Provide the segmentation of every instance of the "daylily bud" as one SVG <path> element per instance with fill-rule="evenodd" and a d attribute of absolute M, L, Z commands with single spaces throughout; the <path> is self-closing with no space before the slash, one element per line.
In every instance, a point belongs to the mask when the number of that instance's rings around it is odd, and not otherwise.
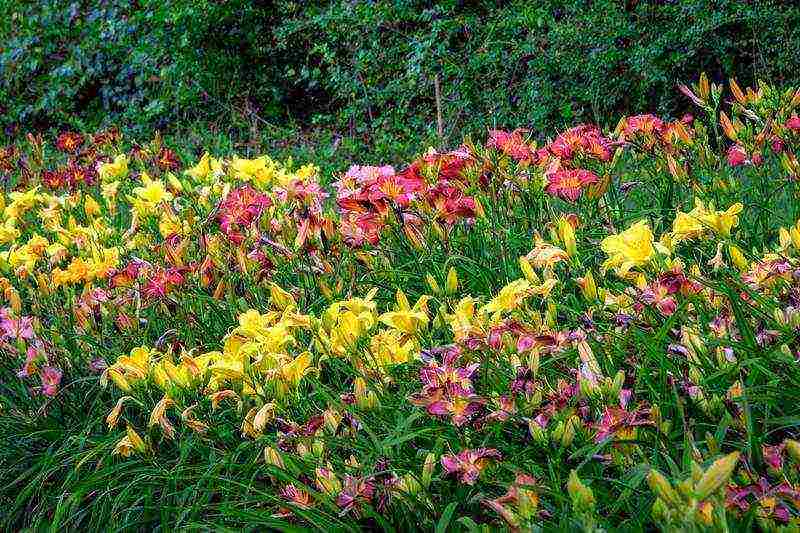
<path fill-rule="evenodd" d="M 601 391 L 600 387 L 598 383 L 592 380 L 579 377 L 578 381 L 581 394 L 587 398 L 596 399 L 600 396 Z"/>
<path fill-rule="evenodd" d="M 281 469 L 285 468 L 284 462 L 282 456 L 278 450 L 272 447 L 266 447 L 264 450 L 264 457 L 265 463 L 276 467 Z"/>
<path fill-rule="evenodd" d="M 749 265 L 747 260 L 739 248 L 732 244 L 729 244 L 729 253 L 731 260 L 736 267 L 741 271 L 745 271 L 748 269 Z"/>
<path fill-rule="evenodd" d="M 800 464 L 800 442 L 792 439 L 785 439 L 786 450 L 788 454 L 792 459 L 796 463 Z"/>
<path fill-rule="evenodd" d="M 475 208 L 475 212 L 479 218 L 484 218 L 485 216 L 485 211 L 481 203 L 478 198 L 474 198 Z"/>
<path fill-rule="evenodd" d="M 791 227 L 789 231 L 791 241 L 793 245 L 796 249 L 800 250 L 800 229 L 795 227 Z"/>
<path fill-rule="evenodd" d="M 651 469 L 647 477 L 648 484 L 653 492 L 670 507 L 676 508 L 682 504 L 682 501 L 680 497 L 666 478 L 658 471 L 654 469 Z"/>
<path fill-rule="evenodd" d="M 317 283 L 321 293 L 328 300 L 333 300 L 333 294 L 330 287 L 324 279 L 319 279 Z"/>
<path fill-rule="evenodd" d="M 323 417 L 326 429 L 331 433 L 335 433 L 343 417 L 340 413 L 332 409 L 328 409 L 323 412 Z"/>
<path fill-rule="evenodd" d="M 215 300 L 221 300 L 227 288 L 226 284 L 224 280 L 220 280 L 212 295 Z"/>
<path fill-rule="evenodd" d="M 561 443 L 562 447 L 566 448 L 570 446 L 574 439 L 576 433 L 576 429 L 579 422 L 577 417 L 573 414 L 566 422 L 564 426 L 564 430 L 561 437 Z"/>
<path fill-rule="evenodd" d="M 540 362 L 540 352 L 538 348 L 533 348 L 530 353 L 528 360 L 528 366 L 531 371 L 533 379 L 536 379 L 538 373 Z"/>
<path fill-rule="evenodd" d="M 614 377 L 612 385 L 612 393 L 614 397 L 618 396 L 624 384 L 625 378 L 625 372 L 620 369 Z"/>
<path fill-rule="evenodd" d="M 705 72 L 702 72 L 698 84 L 698 94 L 703 100 L 707 100 L 710 94 L 710 86 L 708 78 Z"/>
<path fill-rule="evenodd" d="M 256 431 L 253 425 L 253 420 L 257 411 L 257 408 L 253 407 L 247 413 L 243 419 L 241 426 L 241 429 L 243 436 L 248 436 L 255 439 L 261 436 L 261 433 Z"/>
<path fill-rule="evenodd" d="M 527 280 L 533 284 L 541 283 L 533 268 L 528 260 L 525 256 L 521 256 L 518 261 L 521 270 L 526 280 Z"/>
<path fill-rule="evenodd" d="M 311 454 L 311 452 L 309 448 L 305 443 L 302 442 L 297 444 L 296 449 L 296 453 L 301 457 L 305 457 Z"/>
<path fill-rule="evenodd" d="M 144 441 L 132 427 L 128 426 L 126 430 L 128 439 L 133 447 L 136 451 L 143 454 L 148 451 L 148 446 Z"/>
<path fill-rule="evenodd" d="M 177 192 L 183 192 L 184 188 L 182 183 L 175 175 L 170 172 L 166 172 L 166 177 L 167 181 L 172 189 L 173 189 Z"/>
<path fill-rule="evenodd" d="M 366 410 L 371 409 L 377 406 L 379 402 L 377 397 L 374 391 L 367 388 L 366 382 L 361 376 L 354 379 L 354 393 L 357 405 L 362 409 Z"/>
<path fill-rule="evenodd" d="M 719 443 L 714 435 L 713 436 L 710 432 L 706 432 L 705 437 L 709 452 L 713 454 L 719 453 Z"/>
<path fill-rule="evenodd" d="M 562 438 L 565 429 L 565 425 L 564 421 L 559 421 L 553 428 L 551 432 L 551 439 L 554 443 L 556 442 L 560 442 Z"/>
<path fill-rule="evenodd" d="M 580 480 L 575 470 L 572 470 L 567 484 L 567 489 L 571 499 L 574 508 L 577 512 L 582 513 L 593 512 L 595 503 L 595 499 L 592 490 Z"/>
<path fill-rule="evenodd" d="M 243 249 L 238 246 L 235 250 L 235 254 L 240 272 L 244 274 L 248 274 L 248 263 L 247 258 Z"/>
<path fill-rule="evenodd" d="M 252 421 L 253 427 L 256 433 L 260 434 L 263 433 L 267 423 L 273 418 L 275 406 L 272 402 L 263 405 L 255 414 Z"/>
<path fill-rule="evenodd" d="M 316 484 L 320 491 L 330 496 L 338 495 L 342 488 L 341 482 L 333 471 L 329 468 L 316 468 Z"/>
<path fill-rule="evenodd" d="M 403 231 L 406 237 L 415 249 L 419 250 L 423 249 L 423 238 L 420 230 L 416 227 L 409 224 L 403 224 Z"/>
<path fill-rule="evenodd" d="M 695 495 L 697 499 L 704 500 L 721 488 L 727 483 L 735 468 L 739 458 L 740 453 L 737 451 L 723 457 L 714 462 L 705 472 L 695 487 Z"/>
<path fill-rule="evenodd" d="M 596 284 L 591 269 L 583 277 L 576 280 L 580 288 L 582 294 L 585 299 L 590 302 L 595 302 L 598 298 L 598 293 Z"/>
<path fill-rule="evenodd" d="M 448 272 L 446 280 L 445 290 L 448 295 L 452 295 L 456 293 L 458 289 L 459 282 L 457 272 L 455 268 L 451 267 Z"/>
<path fill-rule="evenodd" d="M 561 217 L 558 222 L 558 231 L 559 237 L 564 246 L 566 253 L 571 257 L 575 257 L 577 254 L 577 249 L 576 238 L 574 228 L 570 222 L 565 217 Z"/>
<path fill-rule="evenodd" d="M 423 465 L 422 474 L 422 485 L 427 488 L 430 485 L 435 467 L 438 462 L 435 454 L 431 452 L 426 455 Z"/>
<path fill-rule="evenodd" d="M 685 181 L 688 176 L 688 173 L 685 167 L 677 162 L 673 156 L 667 154 L 667 165 L 670 173 L 676 181 L 681 182 Z"/>
<path fill-rule="evenodd" d="M 312 443 L 312 451 L 315 457 L 320 457 L 324 454 L 325 450 L 325 444 L 323 440 L 319 439 L 315 439 Z"/>
<path fill-rule="evenodd" d="M 528 421 L 528 426 L 529 432 L 532 438 L 539 444 L 544 444 L 547 439 L 547 435 L 545 431 L 533 418 Z"/>
<path fill-rule="evenodd" d="M 735 98 L 740 104 L 745 105 L 747 104 L 747 100 L 743 92 L 737 83 L 735 79 L 731 78 L 730 77 L 729 82 L 730 88 Z"/>
<path fill-rule="evenodd" d="M 785 356 L 789 358 L 794 358 L 794 355 L 791 350 L 789 346 L 784 343 L 780 347 L 781 353 Z"/>
<path fill-rule="evenodd" d="M 426 274 L 426 281 L 431 291 L 435 295 L 441 295 L 441 290 L 435 278 L 430 274 Z"/>

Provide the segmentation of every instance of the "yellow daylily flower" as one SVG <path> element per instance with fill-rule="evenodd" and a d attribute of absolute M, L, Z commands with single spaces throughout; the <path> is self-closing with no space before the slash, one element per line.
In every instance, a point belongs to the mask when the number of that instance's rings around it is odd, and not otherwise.
<path fill-rule="evenodd" d="M 448 324 L 453 332 L 454 338 L 457 342 L 462 341 L 467 338 L 474 328 L 474 322 L 476 318 L 475 311 L 475 302 L 474 298 L 468 296 L 461 299 L 456 305 L 453 313 L 446 316 L 445 320 Z"/>
<path fill-rule="evenodd" d="M 173 199 L 173 195 L 167 191 L 164 183 L 160 180 L 152 180 L 146 173 L 142 173 L 141 178 L 144 186 L 134 188 L 133 191 L 137 198 L 141 200 L 147 207 L 154 207 L 164 201 L 168 202 Z"/>
<path fill-rule="evenodd" d="M 222 162 L 212 157 L 208 152 L 204 152 L 197 164 L 184 172 L 187 175 L 200 182 L 205 182 L 211 179 L 219 177 L 223 174 Z"/>
<path fill-rule="evenodd" d="M 499 313 L 511 311 L 515 309 L 529 296 L 534 293 L 533 287 L 529 281 L 525 279 L 517 279 L 504 286 L 496 296 L 480 309 L 480 313 Z"/>
<path fill-rule="evenodd" d="M 252 159 L 246 159 L 234 157 L 230 163 L 230 168 L 233 172 L 236 179 L 252 182 L 258 189 L 264 190 L 273 180 L 275 173 L 275 164 L 265 156 Z"/>
<path fill-rule="evenodd" d="M 39 185 L 25 192 L 15 191 L 8 193 L 8 198 L 12 201 L 3 209 L 3 214 L 6 219 L 12 218 L 17 219 L 34 207 L 41 197 L 39 193 Z"/>
<path fill-rule="evenodd" d="M 379 320 L 388 326 L 410 335 L 414 335 L 428 324 L 428 317 L 426 313 L 409 309 L 406 310 L 387 312 L 379 316 Z"/>
<path fill-rule="evenodd" d="M 385 367 L 408 362 L 417 351 L 417 347 L 414 341 L 406 337 L 401 330 L 393 329 L 387 329 L 379 332 L 372 336 L 370 343 L 370 354 L 374 360 L 373 363 L 379 367 Z"/>
<path fill-rule="evenodd" d="M 609 256 L 602 266 L 603 271 L 613 268 L 617 269 L 617 274 L 623 277 L 634 267 L 640 267 L 649 263 L 656 254 L 653 239 L 653 235 L 648 223 L 644 220 L 636 223 L 621 233 L 606 237 L 601 243 L 601 249 Z"/>
<path fill-rule="evenodd" d="M 672 241 L 678 242 L 699 237 L 709 230 L 725 238 L 729 237 L 732 229 L 738 226 L 738 215 L 743 209 L 743 205 L 737 202 L 724 211 L 716 211 L 712 202 L 706 207 L 701 200 L 695 198 L 695 207 L 688 213 L 678 212 L 673 223 Z"/>
<path fill-rule="evenodd" d="M 16 227 L 16 220 L 13 218 L 8 218 L 0 227 L 0 244 L 5 244 L 13 242 L 20 237 L 21 233 Z"/>
<path fill-rule="evenodd" d="M 311 352 L 303 352 L 291 361 L 281 366 L 278 373 L 278 378 L 283 384 L 295 387 L 299 384 L 300 380 L 311 370 Z"/>
<path fill-rule="evenodd" d="M 126 177 L 129 171 L 128 167 L 129 161 L 125 154 L 118 154 L 112 162 L 99 164 L 98 173 L 101 182 L 106 182 Z"/>

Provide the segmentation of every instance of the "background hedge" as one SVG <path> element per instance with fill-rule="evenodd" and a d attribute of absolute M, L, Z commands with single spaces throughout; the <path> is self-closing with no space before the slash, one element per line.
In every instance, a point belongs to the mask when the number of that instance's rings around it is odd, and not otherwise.
<path fill-rule="evenodd" d="M 305 2 L 233 0 L 74 0 L 0 0 L 0 124 L 8 137 L 35 128 L 93 129 L 113 123 L 136 133 L 157 129 L 175 132 L 191 124 L 215 124 L 237 138 L 253 137 L 254 132 L 325 130 L 335 143 L 340 136 L 402 158 L 403 147 L 438 142 L 435 79 L 440 79 L 443 142 L 455 142 L 466 133 L 478 133 L 491 126 L 525 126 L 544 131 L 578 121 L 610 122 L 623 112 L 654 111 L 668 116 L 689 107 L 674 90 L 677 81 L 694 78 L 701 70 L 720 80 L 734 75 L 746 85 L 758 77 L 791 84 L 800 78 L 800 7 L 791 1 L 635 0 L 496 1 L 462 0 L 318 0 Z"/>

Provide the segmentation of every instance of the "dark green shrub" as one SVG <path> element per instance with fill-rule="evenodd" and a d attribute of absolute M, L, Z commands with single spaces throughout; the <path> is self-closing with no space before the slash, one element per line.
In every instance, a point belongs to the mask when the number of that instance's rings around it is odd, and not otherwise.
<path fill-rule="evenodd" d="M 422 142 L 439 142 L 434 79 L 440 80 L 442 135 L 450 142 L 452 132 L 476 132 L 492 126 L 527 126 L 539 131 L 577 121 L 604 122 L 620 113 L 652 110 L 671 115 L 687 107 L 673 86 L 703 70 L 719 81 L 734 75 L 747 84 L 760 77 L 796 84 L 800 70 L 800 7 L 776 0 L 729 2 L 710 0 L 658 1 L 615 0 L 525 1 L 322 0 L 314 2 L 189 0 L 76 2 L 0 0 L 2 11 L 9 14 L 0 24 L 0 104 L 3 108 L 2 124 L 9 132 L 16 126 L 93 128 L 109 121 L 137 129 L 150 126 L 168 130 L 196 121 L 233 125 L 235 135 L 252 136 L 252 129 L 274 125 L 324 129 L 369 144 L 379 156 Z"/>
<path fill-rule="evenodd" d="M 48 126 L 94 127 L 102 123 L 121 123 L 133 127 L 150 126 L 165 128 L 180 119 L 211 119 L 230 113 L 230 106 L 245 99 L 257 89 L 258 99 L 266 110 L 274 110 L 282 91 L 279 83 L 265 84 L 263 80 L 272 78 L 274 64 L 263 60 L 270 55 L 262 42 L 264 24 L 277 14 L 264 3 L 243 1 L 181 0 L 151 1 L 110 0 L 99 2 L 82 0 L 69 3 L 52 0 L 19 3 L 14 0 L 0 0 L 0 11 L 7 15 L 0 25 L 0 102 L 3 108 L 3 124 L 7 129 L 22 125 L 26 128 Z"/>

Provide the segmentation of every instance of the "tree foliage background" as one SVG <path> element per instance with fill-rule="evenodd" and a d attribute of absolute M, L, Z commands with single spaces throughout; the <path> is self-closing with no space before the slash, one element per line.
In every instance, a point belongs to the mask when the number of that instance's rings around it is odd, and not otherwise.
<path fill-rule="evenodd" d="M 7 137 L 32 128 L 92 129 L 113 123 L 131 131 L 174 130 L 197 122 L 221 124 L 238 135 L 247 134 L 247 124 L 255 122 L 266 127 L 320 128 L 370 144 L 418 144 L 420 140 L 436 138 L 435 77 L 440 79 L 444 137 L 452 139 L 493 126 L 528 127 L 538 132 L 578 121 L 608 122 L 621 113 L 653 110 L 669 116 L 685 108 L 673 86 L 703 70 L 720 79 L 735 76 L 745 85 L 759 78 L 796 84 L 800 67 L 800 8 L 793 2 L 773 0 L 734 1 L 696 0 L 572 0 L 532 2 L 521 0 L 325 0 L 304 2 L 281 0 L 106 0 L 102 1 L 0 0 L 0 99 L 0 122 Z"/>

